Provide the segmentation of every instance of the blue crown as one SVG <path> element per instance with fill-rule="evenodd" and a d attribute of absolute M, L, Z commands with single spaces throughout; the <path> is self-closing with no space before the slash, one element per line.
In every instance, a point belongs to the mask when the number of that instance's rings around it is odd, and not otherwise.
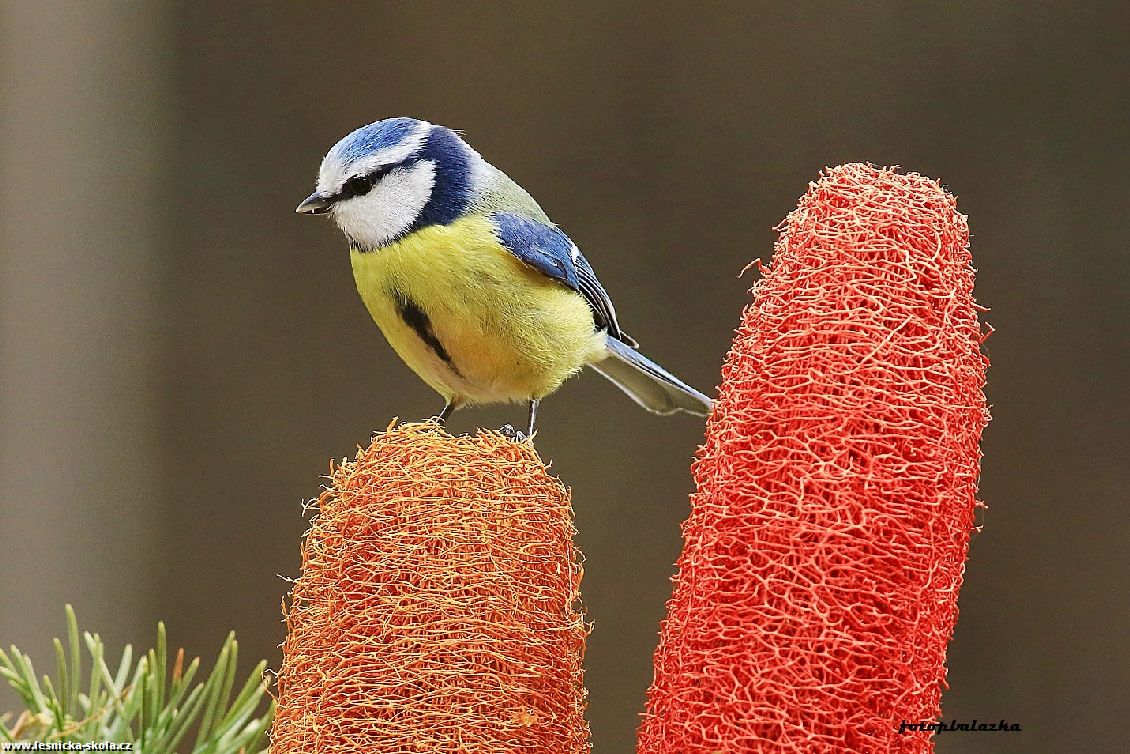
<path fill-rule="evenodd" d="M 420 124 L 419 120 L 406 117 L 398 117 L 379 121 L 359 128 L 344 137 L 332 150 L 341 163 L 347 164 L 380 150 L 395 146 L 404 141 Z"/>

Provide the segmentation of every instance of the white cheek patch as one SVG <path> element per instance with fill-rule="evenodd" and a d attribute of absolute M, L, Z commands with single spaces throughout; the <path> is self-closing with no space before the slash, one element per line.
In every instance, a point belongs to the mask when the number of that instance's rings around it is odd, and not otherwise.
<path fill-rule="evenodd" d="M 407 168 L 396 169 L 380 180 L 368 194 L 339 201 L 333 206 L 333 215 L 336 223 L 345 234 L 365 248 L 375 248 L 386 244 L 404 233 L 416 220 L 430 199 L 435 181 L 435 164 L 431 161 L 420 161 Z"/>

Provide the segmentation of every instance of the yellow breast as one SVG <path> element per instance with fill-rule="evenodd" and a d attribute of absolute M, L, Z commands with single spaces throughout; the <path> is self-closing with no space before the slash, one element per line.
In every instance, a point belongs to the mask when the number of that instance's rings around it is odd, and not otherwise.
<path fill-rule="evenodd" d="M 413 233 L 393 244 L 371 252 L 350 251 L 356 284 L 364 303 L 396 352 L 421 378 L 447 399 L 462 404 L 529 400 L 549 394 L 586 363 L 604 356 L 604 336 L 595 332 L 591 310 L 580 295 L 520 261 L 498 243 L 485 216 L 469 216 L 447 226 L 432 226 Z"/>

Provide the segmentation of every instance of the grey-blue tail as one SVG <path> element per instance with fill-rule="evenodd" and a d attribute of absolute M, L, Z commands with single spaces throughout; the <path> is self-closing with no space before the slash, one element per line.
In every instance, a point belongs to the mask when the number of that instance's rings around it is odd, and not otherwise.
<path fill-rule="evenodd" d="M 708 397 L 691 387 L 631 347 L 610 336 L 606 340 L 610 355 L 607 359 L 589 365 L 618 386 L 637 403 L 653 413 L 666 414 L 682 411 L 701 416 L 707 415 L 713 404 Z"/>

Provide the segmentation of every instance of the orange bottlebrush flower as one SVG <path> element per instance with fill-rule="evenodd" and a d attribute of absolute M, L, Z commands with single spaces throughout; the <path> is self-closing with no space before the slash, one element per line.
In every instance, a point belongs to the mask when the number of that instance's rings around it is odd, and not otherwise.
<path fill-rule="evenodd" d="M 938 718 L 947 644 L 956 622 L 958 593 L 974 519 L 982 430 L 989 419 L 982 390 L 987 362 L 982 353 L 966 220 L 939 183 L 916 174 L 853 164 L 825 171 L 782 225 L 771 268 L 757 286 L 724 368 L 721 393 L 693 471 L 697 484 L 672 598 L 655 657 L 655 675 L 638 741 L 640 754 L 702 754 L 720 752 L 929 752 L 934 747 L 929 732 L 899 732 L 900 721 L 921 722 Z"/>
<path fill-rule="evenodd" d="M 581 663 L 588 629 L 578 606 L 582 566 L 573 542 L 574 528 L 569 491 L 548 473 L 530 444 L 511 442 L 495 432 L 454 438 L 432 423 L 400 425 L 376 436 L 371 445 L 334 470 L 304 541 L 302 575 L 295 583 L 286 616 L 288 630 L 278 682 L 278 709 L 271 737 L 271 754 L 331 754 L 387 752 L 529 752 L 533 754 L 582 754 L 589 750 Z"/>

